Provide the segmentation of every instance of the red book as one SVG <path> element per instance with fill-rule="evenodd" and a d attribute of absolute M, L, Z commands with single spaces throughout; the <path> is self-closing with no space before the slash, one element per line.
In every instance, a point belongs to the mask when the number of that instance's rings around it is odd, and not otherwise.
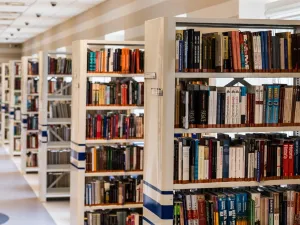
<path fill-rule="evenodd" d="M 245 58 L 244 41 L 244 34 L 242 32 L 238 32 L 239 36 L 239 40 L 240 52 L 242 48 L 244 53 L 243 56 Z M 242 61 L 241 57 L 241 53 L 240 56 L 240 63 Z M 241 66 L 241 69 L 245 69 L 245 67 L 242 68 Z"/>
<path fill-rule="evenodd" d="M 283 148 L 283 175 L 284 177 L 288 177 L 289 173 L 289 167 L 288 165 L 289 161 L 288 163 L 289 159 L 288 161 L 289 156 L 288 158 L 289 147 L 288 143 L 284 143 Z"/>
<path fill-rule="evenodd" d="M 294 174 L 294 146 L 292 141 L 289 145 L 288 156 L 288 167 L 289 167 L 288 169 L 289 173 L 288 173 L 289 175 L 287 176 L 293 176 Z"/>
<path fill-rule="evenodd" d="M 100 139 L 101 135 L 101 115 L 97 115 L 97 123 L 96 121 L 97 127 L 96 132 L 97 130 L 96 137 L 98 139 Z"/>
<path fill-rule="evenodd" d="M 235 32 L 237 31 L 231 31 L 230 33 L 229 31 L 229 36 L 231 36 L 232 44 L 232 49 L 233 63 L 233 67 L 234 71 L 237 70 L 238 66 L 237 68 L 237 59 L 238 61 L 237 56 L 236 41 L 236 37 Z"/>
<path fill-rule="evenodd" d="M 206 204 L 205 199 L 199 199 L 198 202 L 198 211 L 199 225 L 206 225 Z"/>
<path fill-rule="evenodd" d="M 119 116 L 117 113 L 115 116 L 115 126 L 114 124 L 115 128 L 115 136 L 118 137 L 119 137 L 119 133 L 118 124 L 119 120 L 118 122 Z"/>
<path fill-rule="evenodd" d="M 240 71 L 241 67 L 241 62 L 240 47 L 239 32 L 240 31 L 235 31 L 236 39 L 236 49 L 237 53 L 236 51 L 237 57 L 237 69 L 239 69 Z"/>

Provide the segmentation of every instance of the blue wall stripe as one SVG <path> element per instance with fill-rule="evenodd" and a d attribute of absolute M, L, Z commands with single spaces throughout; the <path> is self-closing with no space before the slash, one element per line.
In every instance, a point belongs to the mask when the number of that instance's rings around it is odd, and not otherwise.
<path fill-rule="evenodd" d="M 72 149 L 71 150 L 71 157 L 79 161 L 85 161 L 86 159 L 86 153 L 84 152 L 78 152 Z"/>
<path fill-rule="evenodd" d="M 152 225 L 156 225 L 149 220 L 149 219 L 144 216 L 143 215 L 143 220 L 144 220 L 148 223 Z"/>
<path fill-rule="evenodd" d="M 42 131 L 42 137 L 47 137 L 48 135 L 47 136 L 47 131 Z"/>
<path fill-rule="evenodd" d="M 71 163 L 72 166 L 76 168 L 81 170 L 85 170 L 85 168 L 76 166 L 75 164 Z"/>
<path fill-rule="evenodd" d="M 173 191 L 162 191 L 153 185 L 144 180 L 143 183 L 151 188 L 156 191 L 163 195 L 173 195 Z"/>
<path fill-rule="evenodd" d="M 173 205 L 161 205 L 157 202 L 145 194 L 142 196 L 144 196 L 143 201 L 144 199 L 144 207 L 145 207 L 160 218 L 164 220 L 169 220 L 173 219 Z"/>

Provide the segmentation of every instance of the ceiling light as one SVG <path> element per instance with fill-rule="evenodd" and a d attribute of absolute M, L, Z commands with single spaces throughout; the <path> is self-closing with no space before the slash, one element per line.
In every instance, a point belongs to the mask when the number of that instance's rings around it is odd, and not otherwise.
<path fill-rule="evenodd" d="M 25 3 L 21 2 L 0 2 L 0 5 L 4 6 L 2 5 L 7 6 L 25 6 Z"/>
<path fill-rule="evenodd" d="M 9 38 L 6 38 L 7 41 Z"/>
<path fill-rule="evenodd" d="M 9 35 L 13 36 L 15 34 L 12 33 Z"/>
<path fill-rule="evenodd" d="M 17 31 L 20 31 L 22 29 L 18 28 L 17 27 Z"/>
<path fill-rule="evenodd" d="M 29 24 L 29 22 L 25 22 L 25 25 L 28 26 Z"/>

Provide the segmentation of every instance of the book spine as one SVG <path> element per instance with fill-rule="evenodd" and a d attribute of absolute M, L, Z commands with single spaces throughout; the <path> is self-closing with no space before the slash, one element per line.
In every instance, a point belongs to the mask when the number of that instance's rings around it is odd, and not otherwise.
<path fill-rule="evenodd" d="M 268 222 L 270 222 L 267 224 L 271 225 L 274 225 L 274 200 L 275 199 L 271 198 L 269 200 L 269 218 Z"/>
<path fill-rule="evenodd" d="M 289 171 L 288 176 L 293 177 L 294 175 L 294 147 L 293 143 L 290 143 L 288 146 L 288 168 L 289 166 L 288 171 Z"/>
<path fill-rule="evenodd" d="M 286 142 L 283 146 L 283 175 L 284 177 L 288 177 L 289 173 L 289 168 L 288 164 L 289 160 L 288 161 L 289 155 L 288 157 L 289 150 L 289 146 Z"/>

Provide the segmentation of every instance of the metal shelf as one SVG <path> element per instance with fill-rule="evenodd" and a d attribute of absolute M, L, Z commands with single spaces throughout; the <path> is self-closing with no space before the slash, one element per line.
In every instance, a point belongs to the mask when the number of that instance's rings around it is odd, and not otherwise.
<path fill-rule="evenodd" d="M 141 203 L 131 203 L 133 204 L 128 203 L 128 204 L 121 205 L 115 204 L 106 204 L 90 206 L 85 206 L 84 209 L 86 211 L 100 210 L 103 209 L 101 210 L 108 209 L 123 209 L 138 208 L 142 208 L 143 206 L 143 204 Z"/>
<path fill-rule="evenodd" d="M 107 172 L 86 172 L 85 175 L 87 177 L 91 177 L 98 176 L 102 177 L 109 176 L 122 176 L 139 175 L 143 175 L 143 171 L 111 171 Z"/>
<path fill-rule="evenodd" d="M 211 72 L 213 73 L 206 72 L 200 73 L 190 72 L 184 73 L 186 72 L 176 72 L 175 74 L 175 78 L 284 78 L 282 77 L 291 78 L 300 78 L 300 72 L 294 72 L 288 73 L 284 72 L 280 73 L 271 73 L 265 72 L 267 73 L 263 73 L 257 72 L 259 73 L 243 72 L 245 73 L 234 72 L 228 73 L 230 72 Z"/>
<path fill-rule="evenodd" d="M 60 125 L 67 124 L 71 124 L 71 118 L 48 118 L 48 120 L 47 124 L 52 125 Z"/>
<path fill-rule="evenodd" d="M 70 197 L 70 188 L 47 188 L 46 196 L 44 197 L 49 198 L 61 198 Z"/>
<path fill-rule="evenodd" d="M 50 95 L 52 94 L 48 95 L 48 101 L 70 101 L 72 100 L 72 96 L 70 95 Z"/>
<path fill-rule="evenodd" d="M 55 165 L 47 165 L 47 172 L 70 172 L 70 164 L 57 164 Z"/>
<path fill-rule="evenodd" d="M 121 143 L 129 143 L 140 142 L 144 142 L 144 139 L 116 139 L 104 140 L 100 139 L 102 140 L 96 139 L 94 140 L 86 140 L 86 145 L 103 144 Z"/>
<path fill-rule="evenodd" d="M 47 147 L 48 149 L 63 148 L 70 148 L 71 144 L 71 142 L 63 141 L 61 142 L 57 141 L 53 142 L 55 141 L 51 142 L 48 142 Z"/>
<path fill-rule="evenodd" d="M 144 109 L 144 107 L 142 106 L 117 106 L 111 105 L 113 106 L 86 106 L 86 110 L 129 110 L 140 109 Z"/>
<path fill-rule="evenodd" d="M 92 72 L 88 72 L 86 75 L 86 77 L 144 77 L 144 73 L 131 74 L 117 73 L 102 73 Z"/>

